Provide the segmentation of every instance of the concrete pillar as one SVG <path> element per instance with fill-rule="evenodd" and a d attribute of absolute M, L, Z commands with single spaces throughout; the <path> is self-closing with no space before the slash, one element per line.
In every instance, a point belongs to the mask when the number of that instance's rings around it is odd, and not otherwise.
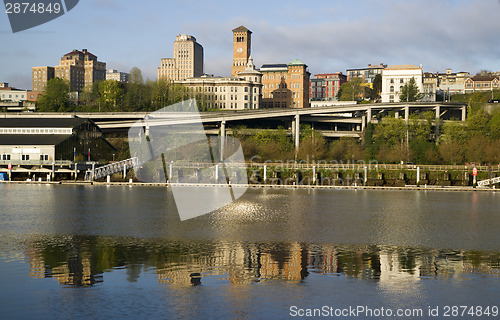
<path fill-rule="evenodd" d="M 226 129 L 225 131 L 226 121 L 224 120 L 222 121 L 221 121 L 220 140 L 220 161 L 224 161 L 224 147 L 225 141 Z"/>
<path fill-rule="evenodd" d="M 54 180 L 55 174 L 55 164 L 53 161 L 52 166 L 52 177 L 51 175 L 52 180 Z"/>
<path fill-rule="evenodd" d="M 263 179 L 264 183 L 266 183 L 267 177 L 267 165 L 264 165 L 264 174 Z"/>
<path fill-rule="evenodd" d="M 367 112 L 367 122 L 370 123 L 371 123 L 372 117 L 372 111 L 371 107 L 368 107 Z"/>
<path fill-rule="evenodd" d="M 409 105 L 407 105 L 404 107 L 405 117 L 405 122 L 408 122 L 409 120 L 409 116 L 410 110 Z"/>
<path fill-rule="evenodd" d="M 466 120 L 466 108 L 465 106 L 461 108 L 462 114 L 461 120 L 464 121 Z"/>
<path fill-rule="evenodd" d="M 395 117 L 396 119 L 400 117 L 399 110 L 396 110 L 395 113 Z"/>
<path fill-rule="evenodd" d="M 173 166 L 173 165 L 171 162 L 169 165 L 169 171 L 168 180 L 171 184 L 172 182 Z"/>
<path fill-rule="evenodd" d="M 95 164 L 96 163 L 92 162 L 92 181 L 94 181 L 95 175 Z"/>
<path fill-rule="evenodd" d="M 367 178 L 368 180 L 368 175 L 367 166 L 365 166 L 364 169 L 363 186 L 366 186 Z"/>
<path fill-rule="evenodd" d="M 294 136 L 295 140 L 295 148 L 297 152 L 299 148 L 300 132 L 300 116 L 298 113 L 295 117 L 295 132 Z"/>
<path fill-rule="evenodd" d="M 436 139 L 438 139 L 439 133 L 439 122 L 438 124 L 440 117 L 440 106 L 437 106 L 435 109 L 435 117 L 436 121 L 435 132 Z"/>
<path fill-rule="evenodd" d="M 127 170 L 127 165 L 125 162 L 123 172 L 123 178 L 125 179 L 126 178 Z"/>
<path fill-rule="evenodd" d="M 110 181 L 110 175 L 107 175 L 107 182 L 109 185 Z"/>
<path fill-rule="evenodd" d="M 78 163 L 75 162 L 74 169 L 74 179 L 76 182 L 77 178 L 78 168 L 77 170 Z"/>
<path fill-rule="evenodd" d="M 416 180 L 417 186 L 420 182 L 420 167 L 417 167 L 417 176 Z"/>
<path fill-rule="evenodd" d="M 217 185 L 219 178 L 218 180 L 219 176 L 219 167 L 218 163 L 215 167 L 215 182 Z"/>
<path fill-rule="evenodd" d="M 335 127 L 334 131 L 338 131 L 338 125 L 339 124 L 335 123 Z"/>
<path fill-rule="evenodd" d="M 313 176 L 312 181 L 313 185 L 316 184 L 316 166 L 313 166 Z"/>
<path fill-rule="evenodd" d="M 365 131 L 366 123 L 366 117 L 364 114 L 362 117 L 361 127 L 361 131 L 363 132 Z"/>

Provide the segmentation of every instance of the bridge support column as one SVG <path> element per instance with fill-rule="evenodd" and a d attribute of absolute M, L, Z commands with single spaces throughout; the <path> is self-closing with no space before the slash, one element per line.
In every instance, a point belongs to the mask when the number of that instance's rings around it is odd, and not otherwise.
<path fill-rule="evenodd" d="M 366 123 L 366 116 L 363 115 L 362 117 L 361 126 L 361 131 L 363 132 L 365 131 Z"/>
<path fill-rule="evenodd" d="M 417 167 L 417 173 L 416 182 L 418 186 L 420 182 L 420 167 Z"/>
<path fill-rule="evenodd" d="M 52 165 L 52 169 L 51 178 L 53 181 L 55 177 L 55 164 L 53 161 Z"/>
<path fill-rule="evenodd" d="M 435 132 L 436 140 L 437 140 L 439 133 L 439 129 L 440 111 L 440 106 L 436 106 L 435 111 L 435 120 L 436 118 Z"/>
<path fill-rule="evenodd" d="M 294 137 L 296 153 L 299 149 L 300 131 L 300 116 L 298 113 L 295 117 L 294 123 L 295 123 Z"/>
<path fill-rule="evenodd" d="M 220 161 L 224 161 L 224 149 L 226 130 L 226 122 L 224 119 L 222 122 L 221 120 L 220 139 Z"/>
<path fill-rule="evenodd" d="M 312 184 L 315 185 L 316 183 L 316 166 L 313 166 L 312 170 L 313 168 L 312 180 Z"/>
<path fill-rule="evenodd" d="M 263 181 L 264 183 L 265 184 L 267 180 L 267 165 L 264 165 Z"/>
<path fill-rule="evenodd" d="M 367 123 L 371 123 L 372 117 L 372 111 L 371 107 L 368 107 L 367 110 Z"/>
<path fill-rule="evenodd" d="M 410 109 L 408 105 L 407 104 L 404 108 L 405 116 L 405 122 L 408 122 L 409 121 L 409 117 Z"/>
<path fill-rule="evenodd" d="M 462 114 L 461 120 L 464 121 L 466 120 L 466 108 L 465 106 L 461 108 Z"/>
<path fill-rule="evenodd" d="M 438 107 L 435 107 L 435 114 L 436 112 L 435 116 L 435 119 L 438 120 L 440 119 L 440 106 L 436 106 Z"/>
<path fill-rule="evenodd" d="M 169 165 L 169 173 L 168 180 L 171 184 L 173 182 L 172 177 L 173 179 L 173 166 L 172 161 Z"/>
<path fill-rule="evenodd" d="M 366 186 L 368 178 L 368 169 L 366 165 L 364 168 L 363 184 L 363 186 Z"/>
<path fill-rule="evenodd" d="M 398 119 L 400 117 L 399 110 L 395 111 L 395 118 Z"/>
<path fill-rule="evenodd" d="M 127 165 L 125 162 L 123 172 L 123 179 L 127 178 L 126 177 L 127 171 Z"/>

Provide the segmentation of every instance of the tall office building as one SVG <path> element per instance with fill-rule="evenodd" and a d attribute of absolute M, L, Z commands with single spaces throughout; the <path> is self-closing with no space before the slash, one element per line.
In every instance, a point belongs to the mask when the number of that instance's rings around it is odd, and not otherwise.
<path fill-rule="evenodd" d="M 76 50 L 66 54 L 61 58 L 58 66 L 52 67 L 45 66 L 43 67 L 32 67 L 32 75 L 33 91 L 44 91 L 47 81 L 55 77 L 61 78 L 70 81 L 72 91 L 82 91 L 85 86 L 91 87 L 96 81 L 106 80 L 106 63 L 98 61 L 96 56 L 84 49 L 82 51 Z"/>
<path fill-rule="evenodd" d="M 158 79 L 167 79 L 177 81 L 193 77 L 200 77 L 204 72 L 204 57 L 203 48 L 196 40 L 194 36 L 182 34 L 177 36 L 173 46 L 173 58 L 161 58 L 161 65 L 158 69 Z"/>
<path fill-rule="evenodd" d="M 233 34 L 233 62 L 231 70 L 231 76 L 234 77 L 238 76 L 238 74 L 246 69 L 249 59 L 251 55 L 251 36 L 252 32 L 245 27 L 241 26 L 232 30 Z"/>

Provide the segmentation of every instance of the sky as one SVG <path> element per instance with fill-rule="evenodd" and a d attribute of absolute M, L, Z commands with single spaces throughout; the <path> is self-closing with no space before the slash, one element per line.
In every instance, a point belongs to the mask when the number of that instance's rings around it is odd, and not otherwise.
<path fill-rule="evenodd" d="M 107 64 L 107 68 L 127 72 L 133 67 L 141 68 L 144 78 L 155 80 L 161 58 L 172 57 L 173 43 L 178 34 L 192 34 L 204 48 L 205 73 L 220 76 L 229 76 L 232 60 L 232 29 L 242 25 L 252 31 L 252 56 L 258 69 L 262 64 L 285 63 L 298 59 L 305 63 L 312 74 L 335 72 L 346 73 L 346 69 L 362 68 L 370 64 L 422 64 L 425 72 L 465 71 L 475 74 L 483 70 L 500 71 L 500 0 L 317 0 L 313 1 L 279 0 L 228 1 L 168 0 L 81 0 L 76 7 L 62 16 L 37 27 L 16 33 L 12 32 L 7 15 L 3 9 L 0 13 L 0 81 L 22 89 L 31 89 L 31 68 L 35 66 L 56 66 L 63 55 L 75 49 L 87 49 Z"/>

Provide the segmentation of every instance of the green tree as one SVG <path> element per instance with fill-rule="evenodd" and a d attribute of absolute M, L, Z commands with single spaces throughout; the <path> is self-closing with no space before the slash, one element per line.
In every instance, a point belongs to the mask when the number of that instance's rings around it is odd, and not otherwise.
<path fill-rule="evenodd" d="M 422 94 L 421 94 L 417 85 L 414 77 L 412 77 L 402 88 L 400 95 L 400 101 L 403 102 L 414 102 L 419 100 L 422 98 Z"/>
<path fill-rule="evenodd" d="M 124 89 L 123 84 L 115 80 L 107 80 L 99 82 L 98 87 L 98 95 L 99 111 L 122 111 L 118 109 L 118 105 L 122 102 L 124 95 Z"/>
<path fill-rule="evenodd" d="M 47 82 L 47 85 L 43 94 L 44 95 L 39 96 L 37 103 L 37 110 L 41 112 L 66 112 L 75 110 L 75 105 L 69 96 L 71 88 L 70 83 L 66 80 L 59 78 L 53 78 Z"/>
<path fill-rule="evenodd" d="M 372 89 L 370 98 L 375 101 L 380 99 L 380 95 L 382 90 L 382 78 L 381 74 L 377 74 L 374 79 L 373 82 L 373 87 Z"/>
<path fill-rule="evenodd" d="M 341 85 L 340 91 L 340 95 L 339 100 L 344 101 L 359 101 L 363 99 L 364 95 L 364 88 L 362 85 L 362 78 L 358 77 L 354 77 L 349 81 Z"/>
<path fill-rule="evenodd" d="M 144 84 L 144 80 L 143 78 L 142 71 L 137 67 L 133 67 L 129 72 L 129 83 L 134 84 Z"/>
<path fill-rule="evenodd" d="M 489 135 L 491 139 L 500 139 L 500 109 L 496 109 L 492 114 L 488 124 Z"/>

